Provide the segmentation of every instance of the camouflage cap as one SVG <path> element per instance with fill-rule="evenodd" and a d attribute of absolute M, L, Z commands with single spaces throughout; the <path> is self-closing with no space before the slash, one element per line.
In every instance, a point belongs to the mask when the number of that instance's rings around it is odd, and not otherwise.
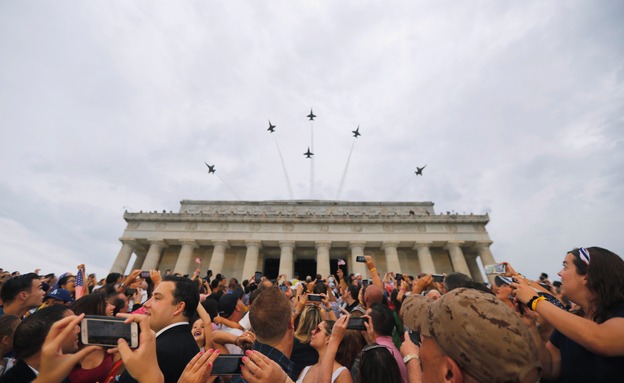
<path fill-rule="evenodd" d="M 444 295 L 437 301 L 418 296 L 411 296 L 405 300 L 400 311 L 405 324 L 413 330 L 420 331 L 422 335 L 434 338 L 445 353 L 455 361 L 461 369 L 481 382 L 518 382 L 535 367 L 539 367 L 538 351 L 530 332 L 519 316 L 505 304 L 493 295 L 472 289 L 458 288 Z"/>

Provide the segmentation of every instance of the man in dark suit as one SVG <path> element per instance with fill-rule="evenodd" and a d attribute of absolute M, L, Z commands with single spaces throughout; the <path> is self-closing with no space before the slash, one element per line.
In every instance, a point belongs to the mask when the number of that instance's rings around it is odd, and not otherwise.
<path fill-rule="evenodd" d="M 156 344 L 158 364 L 165 378 L 165 383 L 173 383 L 177 382 L 187 363 L 200 351 L 192 335 L 192 330 L 188 320 L 194 315 L 199 303 L 199 295 L 197 287 L 187 278 L 175 276 L 165 276 L 162 281 L 155 289 L 150 299 L 145 302 L 146 313 L 149 317 L 151 329 L 156 332 Z M 119 381 L 124 383 L 137 382 L 125 371 L 121 376 Z"/>

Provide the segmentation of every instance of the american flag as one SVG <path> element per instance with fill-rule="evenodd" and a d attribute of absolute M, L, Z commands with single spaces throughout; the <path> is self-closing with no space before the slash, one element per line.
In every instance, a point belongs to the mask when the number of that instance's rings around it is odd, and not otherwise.
<path fill-rule="evenodd" d="M 338 266 L 342 266 L 346 265 L 346 262 L 344 260 L 340 259 L 339 258 L 337 264 Z"/>
<path fill-rule="evenodd" d="M 84 294 L 84 273 L 83 269 L 79 269 L 76 276 L 75 293 L 75 298 L 77 299 L 81 298 Z"/>

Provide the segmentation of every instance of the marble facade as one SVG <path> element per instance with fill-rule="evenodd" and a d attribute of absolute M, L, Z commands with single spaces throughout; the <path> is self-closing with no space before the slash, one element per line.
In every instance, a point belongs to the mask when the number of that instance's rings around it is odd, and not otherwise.
<path fill-rule="evenodd" d="M 325 276 L 335 271 L 338 258 L 346 261 L 346 272 L 365 273 L 365 264 L 355 262 L 357 255 L 372 254 L 382 277 L 386 270 L 415 276 L 418 272 L 437 273 L 464 272 L 478 281 L 483 281 L 477 258 L 484 264 L 496 263 L 490 250 L 491 241 L 485 227 L 489 220 L 488 215 L 435 214 L 433 202 L 359 202 L 300 200 L 276 201 L 202 201 L 182 200 L 179 212 L 127 212 L 123 215 L 128 225 L 120 239 L 122 246 L 110 272 L 125 272 L 133 258 L 132 269 L 167 269 L 190 275 L 199 265 L 202 275 L 208 270 L 241 280 L 250 278 L 255 271 L 261 271 L 269 277 L 285 274 L 290 278 L 298 271 L 302 278 L 309 274 L 319 273 Z"/>

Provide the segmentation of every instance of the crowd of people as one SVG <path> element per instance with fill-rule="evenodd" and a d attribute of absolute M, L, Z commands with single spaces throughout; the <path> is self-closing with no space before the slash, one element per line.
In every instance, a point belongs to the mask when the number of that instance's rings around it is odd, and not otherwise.
<path fill-rule="evenodd" d="M 199 269 L 192 275 L 135 270 L 128 275 L 112 273 L 99 282 L 80 265 L 76 272 L 62 275 L 0 271 L 0 382 L 36 382 L 40 383 L 77 382 L 247 382 L 251 383 L 366 382 L 414 383 L 427 382 L 611 382 L 624 380 L 624 261 L 617 254 L 599 247 L 578 248 L 565 253 L 560 280 L 552 283 L 545 273 L 533 281 L 505 262 L 490 284 L 478 283 L 460 272 L 439 276 L 379 273 L 372 256 L 366 256 L 367 275 L 346 274 L 339 268 L 334 276 L 280 276 L 274 280 L 255 275 L 241 282 L 221 274 L 200 276 Z M 127 323 L 136 322 L 139 328 L 138 347 L 132 347 L 122 338 L 112 348 L 83 344 L 79 336 L 82 320 L 91 315 L 122 318 Z"/>

